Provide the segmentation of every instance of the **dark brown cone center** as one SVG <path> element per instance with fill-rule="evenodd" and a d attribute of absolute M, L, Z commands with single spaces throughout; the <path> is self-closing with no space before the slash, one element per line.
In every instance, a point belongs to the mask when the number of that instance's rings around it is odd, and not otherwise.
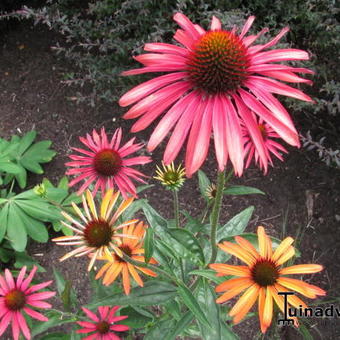
<path fill-rule="evenodd" d="M 120 156 L 116 151 L 109 149 L 103 149 L 96 154 L 93 161 L 93 165 L 95 169 L 100 175 L 107 176 L 112 176 L 118 173 L 121 168 L 122 164 L 122 160 Z"/>

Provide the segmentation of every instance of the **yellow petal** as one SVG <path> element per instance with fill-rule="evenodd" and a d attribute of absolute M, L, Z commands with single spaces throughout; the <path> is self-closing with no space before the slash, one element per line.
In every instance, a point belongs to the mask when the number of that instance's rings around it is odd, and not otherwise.
<path fill-rule="evenodd" d="M 247 240 L 242 237 L 238 236 L 236 236 L 235 239 L 238 244 L 245 249 L 251 254 L 252 254 L 255 259 L 259 258 L 259 254 L 253 245 Z"/>
<path fill-rule="evenodd" d="M 122 272 L 123 282 L 124 291 L 126 295 L 129 295 L 131 286 L 130 285 L 130 281 L 128 268 L 126 264 L 123 264 L 123 268 Z"/>
<path fill-rule="evenodd" d="M 101 205 L 101 209 L 100 214 L 102 219 L 106 219 L 107 208 L 108 208 L 112 195 L 113 191 L 114 190 L 110 189 L 108 190 L 107 190 L 102 201 Z"/>
<path fill-rule="evenodd" d="M 98 220 L 98 217 L 94 201 L 92 194 L 88 189 L 86 192 L 86 196 L 89 207 L 91 211 L 93 217 L 97 220 Z"/>
<path fill-rule="evenodd" d="M 88 222 L 88 221 L 85 217 L 82 212 L 77 205 L 73 202 L 72 201 L 72 206 L 74 210 L 83 221 L 86 225 Z"/>
<path fill-rule="evenodd" d="M 224 251 L 233 255 L 237 257 L 242 261 L 246 263 L 249 267 L 250 266 L 254 263 L 255 259 L 252 255 L 245 250 L 240 247 L 239 245 L 231 243 L 232 242 L 223 242 L 222 244 L 218 244 L 218 247 Z"/>
<path fill-rule="evenodd" d="M 235 287 L 244 282 L 251 282 L 250 279 L 242 277 L 240 278 L 234 278 L 226 281 L 216 286 L 215 291 L 219 293 L 220 292 L 226 291 Z"/>
<path fill-rule="evenodd" d="M 260 325 L 262 333 L 265 333 L 268 327 L 269 326 L 265 325 L 263 321 L 264 307 L 266 296 L 266 288 L 261 287 L 259 291 L 258 302 L 258 311 L 260 323 Z"/>
<path fill-rule="evenodd" d="M 273 298 L 270 291 L 267 286 L 266 293 L 266 294 L 263 312 L 263 322 L 266 327 L 269 327 L 270 323 L 271 324 L 273 312 Z"/>
<path fill-rule="evenodd" d="M 65 212 L 63 211 L 60 213 L 68 220 L 77 226 L 82 230 L 86 229 L 85 228 L 85 226 L 84 226 L 80 223 L 71 216 Z"/>
<path fill-rule="evenodd" d="M 267 242 L 266 244 L 265 232 L 264 228 L 261 226 L 259 226 L 257 230 L 258 238 L 259 252 L 262 257 L 266 257 L 267 252 L 266 248 Z"/>
<path fill-rule="evenodd" d="M 247 279 L 243 279 L 242 283 L 241 281 L 237 286 L 235 286 L 227 291 L 227 292 L 223 294 L 218 298 L 216 299 L 216 303 L 222 303 L 227 301 L 240 293 L 244 290 L 250 287 L 253 283 L 251 280 Z"/>
<path fill-rule="evenodd" d="M 143 286 L 143 282 L 137 271 L 135 270 L 134 266 L 129 263 L 127 263 L 129 271 L 136 282 L 139 286 Z"/>
<path fill-rule="evenodd" d="M 116 192 L 115 192 L 111 198 L 111 202 L 110 200 L 109 206 L 106 213 L 105 220 L 108 220 L 113 208 L 115 205 L 118 198 L 120 194 L 120 192 L 118 191 Z"/>
<path fill-rule="evenodd" d="M 293 246 L 289 246 L 286 250 L 284 254 L 282 254 L 276 262 L 277 265 L 281 265 L 286 262 L 295 255 L 295 248 Z"/>
<path fill-rule="evenodd" d="M 302 264 L 298 265 L 295 265 L 288 267 L 280 269 L 280 275 L 299 274 L 309 274 L 318 272 L 322 270 L 323 270 L 323 266 L 316 264 Z"/>
<path fill-rule="evenodd" d="M 112 263 L 112 264 L 108 270 L 107 270 L 105 275 L 103 279 L 103 284 L 105 285 L 109 285 L 113 282 L 115 281 L 115 280 L 122 270 L 122 266 L 120 262 L 119 264 L 118 262 L 116 263 Z"/>
<path fill-rule="evenodd" d="M 89 221 L 93 219 L 89 211 L 85 196 L 86 195 L 82 195 L 82 199 L 83 207 L 85 211 L 85 213 Z"/>
<path fill-rule="evenodd" d="M 274 261 L 277 261 L 280 257 L 281 255 L 285 253 L 288 248 L 294 241 L 295 240 L 291 237 L 288 237 L 284 239 L 276 249 L 272 257 L 273 262 Z"/>
<path fill-rule="evenodd" d="M 210 264 L 209 267 L 219 273 L 226 275 L 233 275 L 243 277 L 248 277 L 250 276 L 250 272 L 249 267 L 245 266 L 236 266 L 224 264 L 214 263 L 216 264 Z"/>
<path fill-rule="evenodd" d="M 110 224 L 114 224 L 114 223 L 125 210 L 130 206 L 134 199 L 135 198 L 131 197 L 122 202 L 119 207 L 116 211 L 112 218 L 110 222 Z"/>
<path fill-rule="evenodd" d="M 108 269 L 112 264 L 111 262 L 107 262 L 107 263 L 103 265 L 101 269 L 97 272 L 95 279 L 99 279 Z"/>

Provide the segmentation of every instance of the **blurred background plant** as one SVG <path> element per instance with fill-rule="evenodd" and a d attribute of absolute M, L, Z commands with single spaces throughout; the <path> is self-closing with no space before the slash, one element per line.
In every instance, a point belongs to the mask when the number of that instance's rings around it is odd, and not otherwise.
<path fill-rule="evenodd" d="M 162 1 L 120 0 L 83 1 L 77 0 L 48 0 L 43 7 L 37 7 L 37 2 L 33 1 L 35 8 L 23 6 L 21 10 L 17 10 L 18 6 L 14 7 L 14 11 L 3 14 L 0 18 L 32 18 L 35 24 L 42 23 L 61 35 L 58 42 L 52 49 L 61 57 L 65 58 L 73 66 L 64 75 L 63 82 L 73 87 L 75 91 L 67 98 L 78 103 L 85 102 L 94 107 L 102 102 L 112 102 L 117 100 L 124 91 L 140 81 L 140 77 L 119 77 L 121 72 L 131 67 L 132 55 L 140 53 L 145 42 L 156 41 L 170 42 L 175 25 L 171 18 L 174 12 L 179 11 L 189 14 L 191 20 L 206 26 L 212 14 L 218 16 L 227 28 L 245 21 L 243 19 L 252 13 L 257 16 L 253 30 L 268 26 L 273 34 L 284 26 L 289 25 L 291 29 L 286 38 L 286 44 L 308 50 L 312 57 L 307 66 L 315 71 L 314 86 L 303 90 L 315 98 L 316 104 L 312 104 L 285 99 L 285 104 L 291 112 L 295 112 L 295 118 L 300 128 L 303 145 L 309 150 L 315 150 L 322 161 L 331 166 L 339 167 L 339 130 L 340 122 L 339 107 L 339 68 L 337 67 L 339 46 L 339 24 L 337 17 L 339 10 L 334 0 L 281 1 L 259 0 L 233 0 L 229 1 L 201 0 Z"/>

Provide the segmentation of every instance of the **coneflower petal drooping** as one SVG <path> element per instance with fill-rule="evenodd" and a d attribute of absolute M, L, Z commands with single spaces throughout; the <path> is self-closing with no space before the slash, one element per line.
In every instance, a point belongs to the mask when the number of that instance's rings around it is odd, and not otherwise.
<path fill-rule="evenodd" d="M 100 135 L 93 129 L 92 136 L 88 133 L 86 138 L 80 137 L 80 141 L 90 149 L 88 150 L 76 148 L 71 148 L 83 155 L 73 154 L 69 156 L 72 161 L 65 164 L 71 168 L 65 174 L 78 176 L 72 180 L 69 185 L 72 186 L 85 179 L 85 181 L 78 191 L 79 195 L 95 181 L 94 196 L 100 187 L 102 193 L 116 186 L 126 199 L 128 193 L 136 197 L 136 189 L 132 179 L 145 183 L 142 179 L 145 175 L 130 166 L 146 164 L 152 161 L 149 156 L 138 156 L 130 158 L 125 157 L 141 149 L 143 145 L 134 143 L 135 137 L 120 147 L 123 132 L 120 128 L 116 130 L 110 142 L 109 142 L 104 128 L 101 128 Z"/>
<path fill-rule="evenodd" d="M 198 25 L 194 25 L 185 15 L 176 12 L 174 19 L 180 27 L 173 37 L 180 45 L 161 43 L 147 43 L 144 49 L 149 52 L 134 58 L 145 67 L 124 72 L 124 76 L 154 72 L 168 72 L 137 86 L 122 96 L 119 102 L 121 106 L 133 105 L 123 117 L 127 119 L 139 118 L 132 128 L 133 133 L 142 130 L 163 115 L 151 136 L 147 146 L 150 151 L 154 150 L 172 130 L 163 158 L 166 165 L 170 164 L 177 156 L 186 139 L 187 143 L 185 165 L 186 173 L 189 177 L 200 168 L 207 156 L 212 133 L 219 170 L 223 171 L 229 158 L 236 174 L 241 175 L 244 168 L 245 149 L 242 129 L 245 127 L 257 150 L 258 162 L 266 173 L 269 162 L 267 144 L 260 136 L 252 115 L 260 119 L 283 140 L 294 146 L 300 147 L 298 135 L 290 116 L 286 110 L 274 95 L 279 94 L 306 101 L 313 101 L 301 91 L 281 82 L 304 83 L 311 83 L 311 81 L 300 77 L 297 73 L 314 73 L 307 69 L 278 64 L 283 61 L 308 59 L 308 54 L 304 51 L 296 49 L 286 49 L 268 50 L 278 42 L 289 29 L 285 27 L 275 38 L 262 45 L 253 45 L 256 39 L 268 30 L 262 31 L 256 35 L 247 35 L 255 17 L 249 17 L 241 32 L 223 30 L 219 20 L 214 16 L 208 32 Z"/>

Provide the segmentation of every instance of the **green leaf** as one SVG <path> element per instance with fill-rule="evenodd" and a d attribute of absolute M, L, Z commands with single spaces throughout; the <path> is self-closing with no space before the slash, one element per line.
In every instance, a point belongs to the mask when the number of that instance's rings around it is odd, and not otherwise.
<path fill-rule="evenodd" d="M 50 310 L 43 313 L 48 319 L 48 321 L 41 322 L 37 323 L 33 326 L 31 330 L 31 335 L 34 339 L 37 335 L 42 333 L 46 331 L 50 328 L 57 326 L 61 326 L 63 324 L 69 323 L 77 321 L 77 317 L 71 317 L 60 311 L 54 310 Z"/>
<path fill-rule="evenodd" d="M 21 267 L 26 266 L 29 268 L 27 269 L 32 269 L 34 265 L 38 267 L 38 272 L 46 272 L 46 271 L 35 259 L 30 256 L 25 252 L 14 252 L 16 261 L 14 264 L 14 267 L 17 268 L 23 268 Z"/>
<path fill-rule="evenodd" d="M 199 188 L 202 196 L 206 199 L 208 199 L 206 195 L 206 191 L 207 187 L 211 185 L 211 182 L 204 172 L 201 170 L 198 171 Z"/>
<path fill-rule="evenodd" d="M 298 331 L 302 336 L 304 340 L 313 340 L 314 338 L 313 336 L 305 325 L 301 322 L 298 328 L 297 329 Z"/>
<path fill-rule="evenodd" d="M 145 262 L 148 263 L 151 258 L 153 254 L 154 248 L 153 231 L 151 228 L 147 228 L 147 229 L 144 242 L 145 258 Z"/>
<path fill-rule="evenodd" d="M 245 229 L 249 222 L 255 207 L 251 206 L 236 215 L 217 231 L 217 242 L 220 242 L 221 240 L 231 236 L 238 235 L 242 233 Z"/>
<path fill-rule="evenodd" d="M 147 306 L 152 305 L 161 304 L 170 299 L 176 297 L 176 288 L 172 285 L 168 283 L 160 281 L 149 281 L 145 283 L 144 287 L 138 287 L 133 289 L 129 295 L 124 295 L 120 293 L 110 295 L 103 299 L 101 299 L 88 305 L 87 308 L 94 308 L 98 307 L 102 305 L 108 305 L 112 304 L 117 305 L 132 305 Z"/>
<path fill-rule="evenodd" d="M 205 260 L 204 257 L 203 251 L 198 241 L 193 234 L 189 231 L 184 229 L 176 228 L 173 228 L 169 229 L 171 236 L 174 238 L 180 243 L 190 252 L 195 256 L 198 257 L 199 261 L 203 264 Z"/>
<path fill-rule="evenodd" d="M 223 193 L 229 195 L 240 195 L 259 194 L 264 195 L 266 194 L 262 191 L 256 188 L 247 186 L 235 185 L 234 186 L 230 186 L 225 189 L 224 189 Z"/>
<path fill-rule="evenodd" d="M 149 328 L 147 333 L 144 337 L 143 340 L 157 340 L 164 339 L 164 338 L 175 326 L 175 320 L 171 319 L 166 319 L 164 320 L 159 320 L 150 328 Z"/>
<path fill-rule="evenodd" d="M 212 327 L 211 326 L 207 318 L 201 308 L 198 302 L 192 293 L 186 286 L 182 285 L 180 285 L 177 290 L 179 295 L 184 303 L 194 315 L 199 322 L 203 324 L 210 329 Z"/>
<path fill-rule="evenodd" d="M 222 283 L 228 279 L 227 277 L 217 277 L 215 271 L 208 269 L 202 269 L 198 270 L 195 270 L 190 272 L 189 275 L 198 275 L 202 277 L 204 277 L 218 284 Z"/>
<path fill-rule="evenodd" d="M 76 306 L 78 301 L 74 290 L 70 281 L 64 279 L 62 275 L 57 269 L 53 268 L 53 272 L 58 293 L 66 309 L 69 310 L 72 305 Z"/>
<path fill-rule="evenodd" d="M 29 131 L 29 132 L 25 134 L 26 135 L 22 137 L 18 146 L 17 153 L 20 155 L 22 155 L 34 141 L 36 137 L 36 131 Z"/>
<path fill-rule="evenodd" d="M 15 163 L 8 161 L 10 160 L 4 161 L 5 160 L 0 160 L 0 172 L 5 172 L 11 174 L 17 174 L 20 172 L 21 168 L 17 165 Z"/>
<path fill-rule="evenodd" d="M 126 325 L 133 329 L 143 328 L 144 326 L 153 321 L 153 316 L 150 312 L 151 317 L 146 316 L 145 313 L 142 314 L 137 311 L 134 307 L 130 306 L 129 307 L 123 308 L 120 311 L 120 315 L 128 315 L 129 317 L 123 321 L 122 320 L 122 324 Z"/>
<path fill-rule="evenodd" d="M 7 203 L 0 211 L 0 240 L 1 242 L 3 238 L 6 233 L 7 230 L 8 220 L 9 205 Z"/>
<path fill-rule="evenodd" d="M 212 289 L 205 280 L 201 279 L 195 291 L 195 295 L 200 306 L 205 312 L 206 317 L 210 324 L 211 324 L 211 328 L 208 329 L 206 326 L 199 321 L 199 325 L 203 339 L 208 340 L 222 340 L 221 335 L 221 330 L 220 311 L 218 306 L 215 301 L 216 299 L 215 295 Z"/>
<path fill-rule="evenodd" d="M 37 197 L 36 199 L 32 200 L 17 200 L 16 203 L 24 212 L 32 217 L 45 222 L 59 221 L 63 218 L 58 208 Z"/>
<path fill-rule="evenodd" d="M 194 315 L 189 311 L 188 311 L 181 317 L 179 321 L 177 321 L 175 327 L 170 330 L 165 337 L 161 339 L 168 340 L 175 340 L 177 336 L 178 335 L 182 333 L 192 321 L 194 319 Z"/>
<path fill-rule="evenodd" d="M 19 252 L 21 252 L 25 250 L 27 242 L 27 234 L 25 226 L 22 220 L 19 216 L 17 212 L 19 210 L 13 205 L 9 206 L 9 207 L 7 223 L 7 237 L 11 243 L 13 249 Z"/>
<path fill-rule="evenodd" d="M 71 339 L 70 334 L 66 334 L 61 332 L 57 332 L 55 333 L 51 333 L 43 336 L 38 340 L 69 340 Z"/>

